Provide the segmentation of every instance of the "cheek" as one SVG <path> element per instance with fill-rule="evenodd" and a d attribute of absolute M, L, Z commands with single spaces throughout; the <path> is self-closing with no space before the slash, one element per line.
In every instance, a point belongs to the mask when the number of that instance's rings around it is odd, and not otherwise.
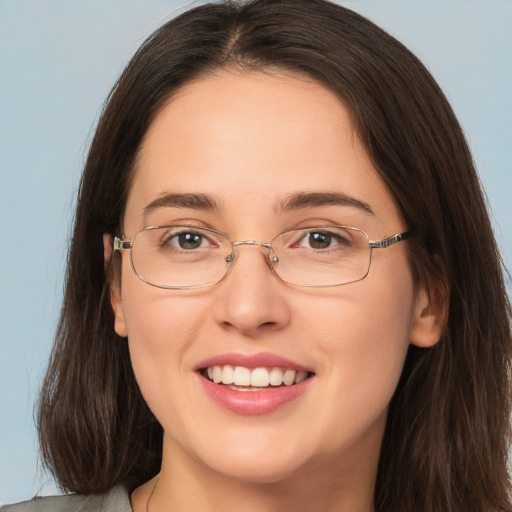
<path fill-rule="evenodd" d="M 303 307 L 303 322 L 315 335 L 318 344 L 331 359 L 343 361 L 344 357 L 357 358 L 366 363 L 364 366 L 382 363 L 389 359 L 393 359 L 395 354 L 400 357 L 409 344 L 409 335 L 413 297 L 412 282 L 407 277 L 397 282 L 373 279 L 364 280 L 351 285 L 335 294 L 316 297 L 314 307 Z"/>
<path fill-rule="evenodd" d="M 355 296 L 347 300 L 333 300 L 321 308 L 324 321 L 318 318 L 305 320 L 323 327 L 314 331 L 317 346 L 325 360 L 325 365 L 333 375 L 334 382 L 342 380 L 342 388 L 348 387 L 349 383 L 357 383 L 360 389 L 379 389 L 384 385 L 392 390 L 399 378 L 409 343 L 409 329 L 410 317 L 408 304 L 404 303 L 402 307 L 392 307 L 393 298 L 388 296 L 381 301 L 376 298 L 366 297 L 363 304 Z"/>
<path fill-rule="evenodd" d="M 185 364 L 185 359 L 192 341 L 197 338 L 204 316 L 199 303 L 189 297 L 169 296 L 168 291 L 155 289 L 141 282 L 142 286 L 137 283 L 125 285 L 122 294 L 123 308 L 126 321 L 130 354 L 133 369 L 141 391 L 149 406 L 154 411 L 168 411 L 170 418 L 175 407 L 179 407 L 183 397 L 179 392 L 191 378 L 190 367 Z"/>
<path fill-rule="evenodd" d="M 372 425 L 383 425 L 387 409 L 400 377 L 409 344 L 409 331 L 411 319 L 412 283 L 407 276 L 390 289 L 388 281 L 369 280 L 355 284 L 335 297 L 320 299 L 315 309 L 317 314 L 308 313 L 304 318 L 304 326 L 315 325 L 313 335 L 319 356 L 322 360 L 323 375 L 327 390 L 324 395 L 326 403 L 320 410 L 323 419 L 345 427 L 334 429 L 330 443 L 342 442 L 336 436 L 349 431 L 355 436 Z"/>
<path fill-rule="evenodd" d="M 201 314 L 197 301 L 193 301 L 190 293 L 165 290 L 146 284 L 135 275 L 127 258 L 123 263 L 122 276 L 121 299 L 122 309 L 128 337 L 135 365 L 139 357 L 148 358 L 150 362 L 159 356 L 166 358 L 173 357 L 173 361 L 177 363 L 176 354 L 185 348 L 187 341 L 198 327 Z"/>

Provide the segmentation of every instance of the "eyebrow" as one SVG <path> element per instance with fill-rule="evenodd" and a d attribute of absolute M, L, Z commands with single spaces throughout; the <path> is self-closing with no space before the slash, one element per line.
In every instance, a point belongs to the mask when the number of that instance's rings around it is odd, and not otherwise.
<path fill-rule="evenodd" d="M 376 215 L 369 204 L 365 202 L 342 193 L 324 192 L 311 192 L 313 193 L 300 192 L 288 196 L 279 205 L 278 210 L 282 212 L 313 207 L 336 205 L 334 206 L 347 206 L 354 207 L 370 215 Z"/>
<path fill-rule="evenodd" d="M 154 200 L 144 207 L 143 215 L 146 216 L 158 209 L 166 207 L 188 208 L 202 210 L 218 210 L 219 206 L 212 196 L 205 194 L 181 193 L 165 193 Z"/>
<path fill-rule="evenodd" d="M 275 211 L 280 212 L 316 207 L 333 205 L 338 206 L 347 206 L 354 207 L 370 215 L 375 215 L 369 204 L 342 193 L 324 192 L 301 192 L 299 193 L 291 194 L 281 201 Z M 181 193 L 164 193 L 144 207 L 143 216 L 146 216 L 158 209 L 166 207 L 187 208 L 211 211 L 219 210 L 220 206 L 214 198 L 207 194 Z"/>

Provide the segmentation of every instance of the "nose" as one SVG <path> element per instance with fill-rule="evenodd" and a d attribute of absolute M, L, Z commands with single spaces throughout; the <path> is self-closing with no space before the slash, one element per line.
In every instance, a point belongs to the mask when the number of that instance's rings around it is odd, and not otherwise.
<path fill-rule="evenodd" d="M 249 337 L 257 337 L 260 333 L 282 329 L 290 322 L 290 308 L 286 297 L 289 292 L 286 285 L 276 276 L 269 264 L 267 256 L 268 244 L 248 242 L 234 244 L 236 253 L 234 262 L 230 272 L 222 282 L 217 285 L 217 294 L 214 309 L 215 320 L 224 328 L 237 331 Z M 246 244 L 249 247 L 239 247 Z"/>

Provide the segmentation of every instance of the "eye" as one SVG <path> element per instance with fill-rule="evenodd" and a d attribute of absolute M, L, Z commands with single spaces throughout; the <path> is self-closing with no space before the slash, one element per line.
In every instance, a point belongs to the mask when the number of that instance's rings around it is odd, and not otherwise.
<path fill-rule="evenodd" d="M 162 246 L 170 246 L 176 249 L 187 250 L 187 251 L 201 248 L 202 247 L 210 247 L 215 244 L 204 235 L 198 232 L 190 231 L 183 231 L 181 232 L 169 234 L 162 242 Z"/>
<path fill-rule="evenodd" d="M 351 244 L 349 239 L 340 235 L 339 233 L 335 233 L 328 231 L 309 231 L 296 245 L 296 246 L 309 248 L 319 250 L 346 247 L 350 246 Z"/>
<path fill-rule="evenodd" d="M 323 249 L 328 248 L 331 244 L 333 240 L 332 234 L 328 232 L 315 232 L 307 234 L 307 238 L 307 242 L 311 248 L 318 249 Z"/>

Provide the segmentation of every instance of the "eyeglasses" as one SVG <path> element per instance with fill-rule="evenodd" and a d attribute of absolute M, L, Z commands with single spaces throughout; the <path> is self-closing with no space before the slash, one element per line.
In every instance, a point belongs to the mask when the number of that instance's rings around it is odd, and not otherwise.
<path fill-rule="evenodd" d="M 365 232 L 357 228 L 344 226 L 318 226 L 288 230 L 278 235 L 269 243 L 251 241 L 231 241 L 227 234 L 209 228 L 199 228 L 182 225 L 148 227 L 140 231 L 128 242 L 115 236 L 113 250 L 129 250 L 133 270 L 140 279 L 150 285 L 170 289 L 192 289 L 212 286 L 223 280 L 234 265 L 236 258 L 235 249 L 243 245 L 260 247 L 267 250 L 268 263 L 278 277 L 286 283 L 306 287 L 334 287 L 360 281 L 368 275 L 373 249 L 384 249 L 409 237 L 411 232 L 401 233 L 379 241 L 371 240 Z"/>

